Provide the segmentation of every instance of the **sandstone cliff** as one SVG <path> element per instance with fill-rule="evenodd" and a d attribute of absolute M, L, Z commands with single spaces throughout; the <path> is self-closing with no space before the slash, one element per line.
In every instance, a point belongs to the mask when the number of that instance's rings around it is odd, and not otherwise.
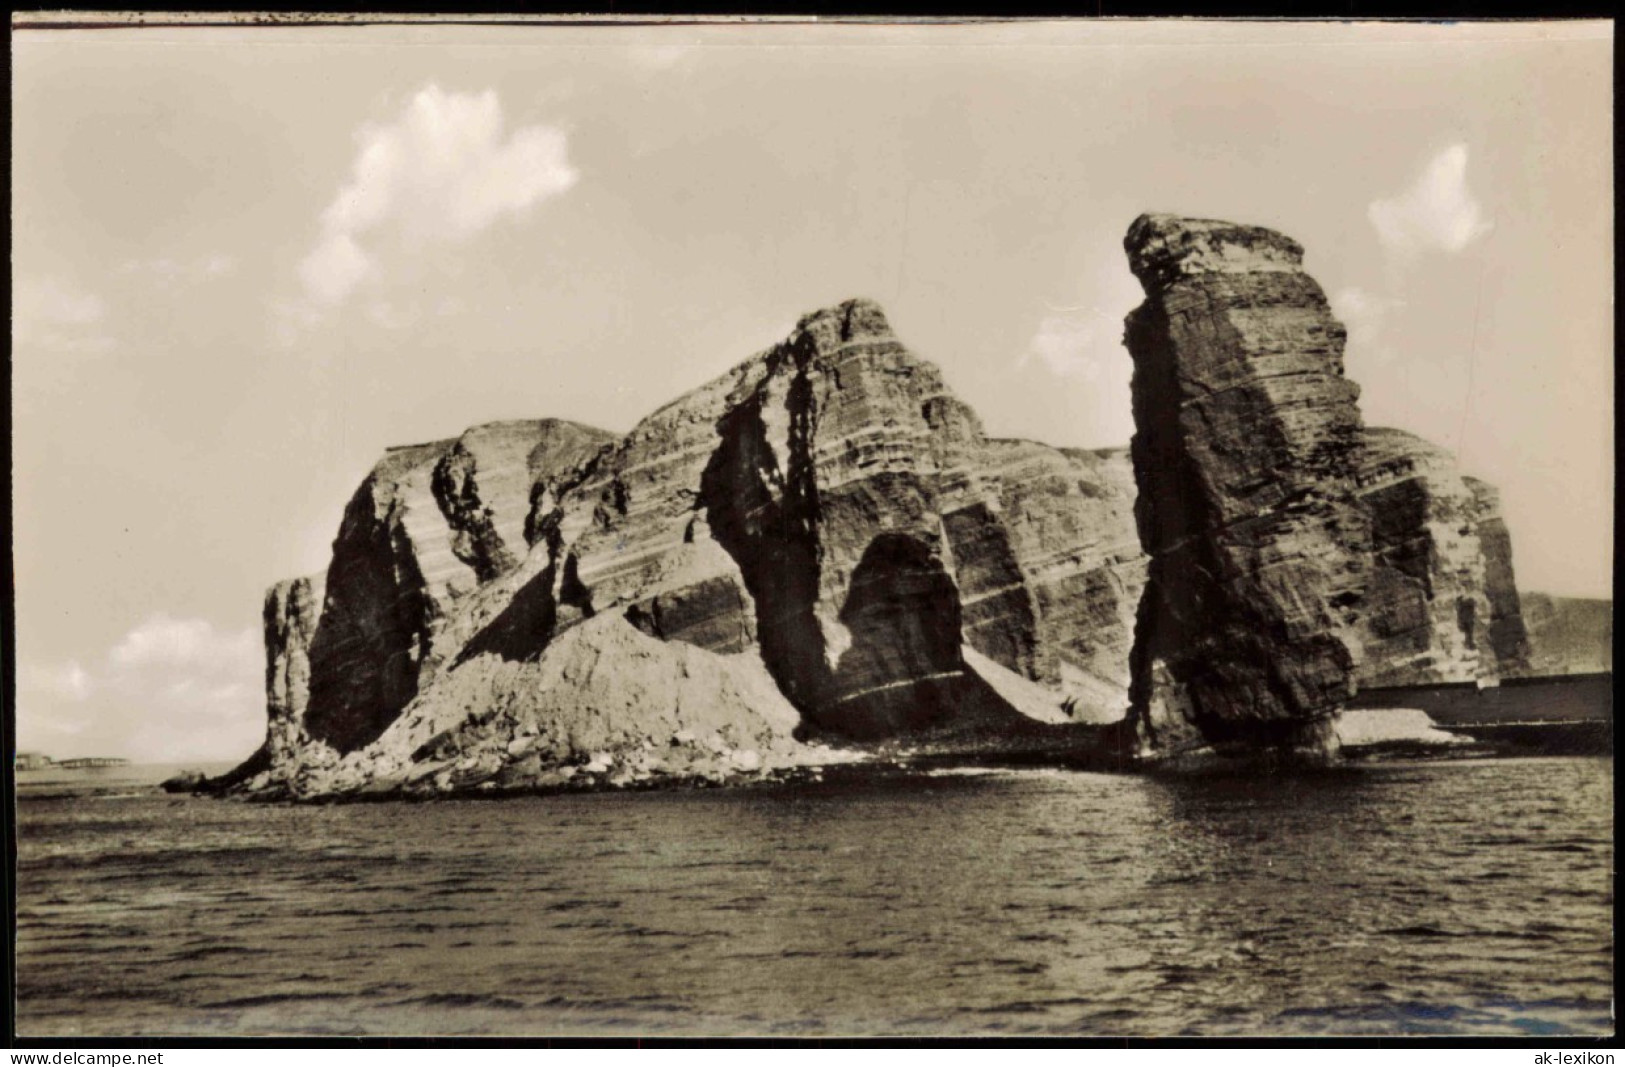
<path fill-rule="evenodd" d="M 1133 652 L 1132 715 L 1146 747 L 1167 750 L 1198 740 L 1292 747 L 1321 744 L 1340 705 L 1353 693 L 1361 657 L 1358 611 L 1371 566 L 1371 521 L 1353 500 L 1362 429 L 1355 385 L 1343 377 L 1344 328 L 1331 317 L 1323 291 L 1301 268 L 1302 248 L 1269 230 L 1169 216 L 1141 216 L 1124 241 L 1147 300 L 1129 316 L 1125 341 L 1136 364 L 1132 387 L 1136 427 L 1132 450 L 1139 491 L 1139 535 L 1151 562 Z"/>
<path fill-rule="evenodd" d="M 1498 496 L 1486 483 L 1461 475 L 1451 455 L 1417 436 L 1391 429 L 1369 429 L 1365 435 L 1359 467 L 1357 497 L 1372 522 L 1374 563 L 1365 597 L 1363 636 L 1366 656 L 1358 676 L 1362 688 L 1469 681 L 1492 682 L 1527 669 L 1528 645 L 1513 577 L 1510 540 L 1500 514 Z"/>
<path fill-rule="evenodd" d="M 268 722 L 264 753 L 270 764 L 283 765 L 298 758 L 301 749 L 311 741 L 305 727 L 311 680 L 310 653 L 324 601 L 325 575 L 319 575 L 280 582 L 268 591 L 263 609 L 264 641 L 267 652 L 266 692 Z"/>
<path fill-rule="evenodd" d="M 986 438 L 974 413 L 949 392 L 935 367 L 906 351 L 874 303 L 856 300 L 805 317 L 787 340 L 647 417 L 622 438 L 555 420 L 479 427 L 455 440 L 389 450 L 347 507 L 325 580 L 278 585 L 267 601 L 269 742 L 233 779 L 240 791 L 301 796 L 704 777 L 836 758 L 818 743 L 888 742 L 1098 744 L 1093 725 L 1122 718 L 1130 628 L 1145 566 L 1133 538 L 1131 472 L 1125 457 Z"/>
<path fill-rule="evenodd" d="M 1364 659 L 1357 678 L 1360 689 L 1455 682 L 1492 683 L 1506 677 L 1570 672 L 1557 666 L 1561 656 L 1549 653 L 1532 666 L 1531 659 L 1568 638 L 1534 633 L 1537 626 L 1552 625 L 1563 635 L 1574 626 L 1551 619 L 1584 618 L 1574 670 L 1607 670 L 1603 657 L 1610 637 L 1608 601 L 1580 602 L 1578 610 L 1548 608 L 1555 598 L 1520 593 L 1515 582 L 1510 538 L 1499 512 L 1498 494 L 1483 481 L 1463 475 L 1450 453 L 1413 433 L 1370 426 L 1363 430 L 1355 500 L 1371 519 L 1373 564 L 1360 617 Z M 1142 556 L 1119 599 L 1133 609 L 1143 584 Z M 1129 449 L 1098 452 L 1128 469 Z M 1120 673 L 1126 675 L 1129 650 L 1126 643 L 1120 650 Z M 1132 638 L 1132 615 L 1125 621 L 1124 639 Z"/>
<path fill-rule="evenodd" d="M 277 584 L 265 599 L 267 742 L 216 788 L 263 796 L 319 797 L 714 780 L 850 758 L 855 746 L 989 752 L 1039 749 L 1097 762 L 1215 742 L 1294 746 L 1324 741 L 1331 717 L 1355 686 L 1495 678 L 1527 655 L 1506 534 L 1492 489 L 1460 475 L 1441 450 L 1405 433 L 1364 429 L 1340 363 L 1343 336 L 1293 242 L 1269 231 L 1160 216 L 1138 220 L 1126 243 L 1148 299 L 1128 320 L 1138 432 L 1131 449 L 1075 450 L 985 436 L 975 413 L 949 391 L 936 367 L 907 351 L 875 304 L 858 299 L 805 316 L 786 340 L 653 413 L 622 437 L 555 419 L 491 424 L 444 441 L 388 450 L 346 507 L 326 574 Z"/>
<path fill-rule="evenodd" d="M 525 550 L 523 529 L 531 485 L 578 463 L 610 440 L 604 432 L 554 420 L 494 424 L 473 429 L 458 439 L 390 449 L 364 481 L 345 510 L 326 577 L 325 602 L 308 651 L 310 686 L 303 724 L 311 737 L 344 752 L 375 739 L 442 667 L 449 653 L 446 626 L 475 587 L 513 572 Z"/>
<path fill-rule="evenodd" d="M 1604 672 L 1612 671 L 1612 601 L 1604 599 L 1562 597 L 1530 592 L 1521 595 L 1521 612 L 1528 629 L 1529 665 L 1520 674 L 1540 676 Z"/>

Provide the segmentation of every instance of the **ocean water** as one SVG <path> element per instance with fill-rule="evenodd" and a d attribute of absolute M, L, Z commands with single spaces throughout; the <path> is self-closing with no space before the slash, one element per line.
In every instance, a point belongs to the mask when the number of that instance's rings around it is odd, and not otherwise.
<path fill-rule="evenodd" d="M 1129 777 L 1046 770 L 871 774 L 814 784 L 722 790 L 329 806 L 258 805 L 161 794 L 136 774 L 19 786 L 18 1027 L 21 1034 L 1054 1035 L 1591 1034 L 1612 1032 L 1613 763 L 1599 757 L 1392 763 L 1272 779 Z"/>

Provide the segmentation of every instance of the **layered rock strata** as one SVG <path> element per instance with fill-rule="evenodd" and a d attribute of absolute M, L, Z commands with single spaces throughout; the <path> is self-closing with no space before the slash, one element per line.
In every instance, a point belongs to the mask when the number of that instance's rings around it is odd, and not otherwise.
<path fill-rule="evenodd" d="M 1357 678 L 1360 689 L 1457 682 L 1495 683 L 1502 678 L 1563 671 L 1530 664 L 1536 644 L 1529 604 L 1539 613 L 1547 603 L 1537 595 L 1519 594 L 1515 579 L 1510 536 L 1500 513 L 1498 494 L 1490 485 L 1462 473 L 1450 453 L 1413 433 L 1370 426 L 1363 431 L 1355 499 L 1373 523 L 1372 566 L 1361 614 L 1363 662 Z M 1145 558 L 1140 554 L 1117 571 L 1124 579 L 1122 592 L 1105 603 L 1087 595 L 1076 606 L 1096 611 L 1138 602 L 1145 571 Z M 1130 472 L 1129 449 L 1094 453 Z M 1129 649 L 1128 640 L 1116 651 L 1118 673 L 1127 676 Z M 1132 614 L 1121 633 L 1132 639 Z M 1099 674 L 1110 677 L 1113 666 L 1106 662 Z M 1112 632 L 1107 628 L 1090 627 L 1095 635 Z M 1602 662 L 1593 653 L 1585 663 Z"/>
<path fill-rule="evenodd" d="M 1358 677 L 1362 688 L 1474 681 L 1489 684 L 1527 669 L 1528 645 L 1512 571 L 1510 538 L 1500 514 L 1498 496 L 1486 483 L 1461 475 L 1452 455 L 1419 437 L 1399 430 L 1373 428 L 1366 431 L 1359 465 L 1357 498 L 1372 521 L 1373 563 L 1365 597 L 1363 635 L 1365 658 Z"/>
<path fill-rule="evenodd" d="M 1132 450 L 1078 451 L 985 436 L 974 412 L 950 393 L 936 368 L 905 349 L 876 305 L 858 299 L 805 316 L 786 340 L 653 413 L 622 437 L 555 419 L 487 425 L 454 439 L 389 450 L 348 503 L 325 575 L 279 583 L 266 597 L 267 742 L 217 787 L 260 796 L 308 797 L 614 785 L 735 777 L 837 760 L 854 745 L 1007 752 L 1023 746 L 1118 757 L 1131 697 L 1137 738 L 1154 750 L 1215 740 L 1290 745 L 1313 739 L 1355 681 L 1488 675 L 1520 646 L 1508 545 L 1488 488 L 1463 478 L 1425 441 L 1360 428 L 1353 387 L 1341 378 L 1341 332 L 1285 237 L 1223 224 L 1147 218 L 1130 233 L 1130 254 L 1149 296 L 1129 324 L 1139 430 Z M 1360 668 L 1360 639 L 1376 651 Z"/>
<path fill-rule="evenodd" d="M 1502 516 L 1499 490 L 1481 480 L 1464 476 L 1464 481 L 1472 490 L 1476 499 L 1476 528 L 1484 560 L 1485 588 L 1490 610 L 1488 639 L 1496 657 L 1499 673 L 1504 676 L 1530 674 L 1533 648 L 1516 583 L 1510 532 Z"/>
<path fill-rule="evenodd" d="M 270 763 L 283 764 L 298 758 L 299 751 L 312 740 L 304 730 L 311 680 L 310 651 L 319 621 L 325 594 L 325 574 L 279 582 L 267 592 L 263 612 L 264 642 L 267 653 L 266 676 L 267 716 L 266 757 Z"/>
<path fill-rule="evenodd" d="M 308 653 L 310 688 L 303 724 L 311 737 L 344 752 L 375 739 L 439 670 L 449 653 L 441 632 L 464 598 L 482 584 L 513 571 L 525 551 L 523 529 L 531 485 L 575 465 L 611 440 L 607 433 L 554 419 L 480 426 L 453 440 L 390 449 L 365 479 L 345 509 L 326 578 L 326 597 Z"/>
<path fill-rule="evenodd" d="M 1302 268 L 1302 247 L 1279 233 L 1222 222 L 1155 215 L 1137 218 L 1124 242 L 1147 300 L 1128 317 L 1125 341 L 1135 365 L 1132 387 L 1136 432 L 1131 448 L 1139 490 L 1136 511 L 1141 542 L 1150 560 L 1132 657 L 1131 715 L 1146 747 L 1166 751 L 1195 742 L 1240 742 L 1252 746 L 1317 746 L 1328 736 L 1331 719 L 1354 690 L 1361 657 L 1358 608 L 1370 574 L 1371 521 L 1354 499 L 1362 429 L 1357 387 L 1343 376 L 1344 328 L 1332 318 L 1322 289 Z"/>
<path fill-rule="evenodd" d="M 325 575 L 317 575 L 278 582 L 266 592 L 262 609 L 263 638 L 266 654 L 265 683 L 267 722 L 265 740 L 247 760 L 211 784 L 215 791 L 242 788 L 251 781 L 257 789 L 270 784 L 274 769 L 288 769 L 302 762 L 312 741 L 304 727 L 310 689 L 310 652 L 324 600 Z M 187 788 L 205 781 L 202 775 L 184 778 Z"/>
<path fill-rule="evenodd" d="M 342 754 L 319 742 L 307 743 L 295 760 L 277 763 L 241 788 L 246 792 L 291 797 L 409 795 L 601 785 L 621 786 L 678 779 L 722 780 L 730 776 L 840 762 L 841 754 L 794 739 L 798 718 L 754 655 L 718 656 L 681 642 L 665 642 L 643 634 L 618 613 L 596 617 L 559 635 L 545 655 L 529 660 L 482 655 L 447 672 L 368 745 Z"/>
<path fill-rule="evenodd" d="M 1130 627 L 1144 566 L 1133 537 L 1131 470 L 1123 457 L 986 438 L 974 413 L 949 392 L 935 367 L 907 352 L 876 305 L 860 299 L 805 316 L 787 340 L 650 415 L 622 438 L 556 421 L 478 427 L 456 440 L 390 450 L 347 507 L 324 584 L 274 589 L 267 631 L 272 744 L 240 788 L 302 797 L 380 790 L 427 791 L 554 784 L 573 766 L 573 781 L 630 781 L 828 760 L 811 742 L 1023 738 L 1063 745 L 1095 738 L 1086 725 L 1121 719 Z"/>

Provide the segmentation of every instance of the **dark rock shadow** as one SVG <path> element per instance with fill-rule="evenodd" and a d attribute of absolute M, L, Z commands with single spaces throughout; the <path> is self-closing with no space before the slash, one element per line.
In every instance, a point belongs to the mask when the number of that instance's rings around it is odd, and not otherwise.
<path fill-rule="evenodd" d="M 834 673 L 835 699 L 819 712 L 817 725 L 857 738 L 874 738 L 910 732 L 935 725 L 959 712 L 965 687 L 965 666 L 961 650 L 961 613 L 957 589 L 933 548 L 912 535 L 890 532 L 872 538 L 852 575 L 848 593 L 839 616 L 851 635 L 852 644 L 841 656 Z"/>
<path fill-rule="evenodd" d="M 805 717 L 814 718 L 828 695 L 831 678 L 825 659 L 824 639 L 813 612 L 821 573 L 816 525 L 820 506 L 810 448 L 817 418 L 806 367 L 814 353 L 810 338 L 781 348 L 770 356 L 770 377 L 790 359 L 797 368 L 786 401 L 791 417 L 788 454 L 781 470 L 762 417 L 763 394 L 759 390 L 728 410 L 715 424 L 720 441 L 702 474 L 698 506 L 706 507 L 711 534 L 736 562 L 757 610 L 757 638 L 766 667 L 785 696 Z"/>
<path fill-rule="evenodd" d="M 553 591 L 555 567 L 549 566 L 519 588 L 503 610 L 473 637 L 456 657 L 452 668 L 480 655 L 494 654 L 510 662 L 532 661 L 539 657 L 554 636 L 557 619 L 557 605 Z"/>
<path fill-rule="evenodd" d="M 311 689 L 304 722 L 310 735 L 346 753 L 376 740 L 416 694 L 433 611 L 411 548 L 395 515 L 375 516 L 370 484 L 362 486 L 348 506 L 327 575 L 328 596 L 309 650 Z"/>

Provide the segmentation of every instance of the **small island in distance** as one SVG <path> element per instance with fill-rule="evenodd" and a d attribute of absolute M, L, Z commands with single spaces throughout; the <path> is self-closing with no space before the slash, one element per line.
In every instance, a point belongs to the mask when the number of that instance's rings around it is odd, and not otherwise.
<path fill-rule="evenodd" d="M 29 752 L 17 752 L 14 758 L 14 769 L 20 772 L 53 769 L 72 770 L 127 766 L 131 762 L 127 759 L 116 757 L 79 757 L 57 760 L 45 754 Z"/>
<path fill-rule="evenodd" d="M 1410 433 L 1365 426 L 1341 356 L 1346 335 L 1292 239 L 1259 226 L 1148 214 L 1133 222 L 1123 245 L 1147 298 L 1127 319 L 1136 433 L 1131 448 L 1084 451 L 985 436 L 976 413 L 896 337 L 879 305 L 859 298 L 804 316 L 786 340 L 651 414 L 624 437 L 554 418 L 482 425 L 456 439 L 389 449 L 347 505 L 327 572 L 274 585 L 264 603 L 269 728 L 262 747 L 221 778 L 182 775 L 167 787 L 270 799 L 327 800 L 747 781 L 878 759 L 1036 760 L 1092 769 L 1167 768 L 1234 758 L 1319 763 L 1369 742 L 1370 730 L 1339 728 L 1345 710 L 1424 712 L 1425 733 L 1483 728 L 1500 747 L 1608 748 L 1612 670 L 1550 684 L 1527 676 L 1562 657 L 1532 651 L 1531 620 L 1573 646 L 1612 611 L 1573 612 L 1546 596 L 1526 621 L 1496 489 L 1459 471 L 1450 453 Z"/>

